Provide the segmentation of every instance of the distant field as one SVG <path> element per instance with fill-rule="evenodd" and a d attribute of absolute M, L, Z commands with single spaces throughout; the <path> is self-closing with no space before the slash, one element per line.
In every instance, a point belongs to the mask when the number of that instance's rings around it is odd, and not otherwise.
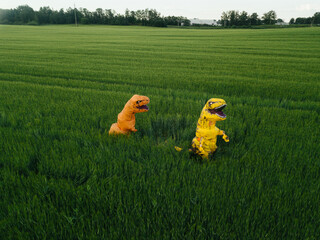
<path fill-rule="evenodd" d="M 320 239 L 320 161 L 319 157 L 320 69 L 320 28 L 244 30 L 165 29 L 140 27 L 89 26 L 0 26 L 0 239 L 309 239 Z M 174 145 L 188 148 L 195 133 L 197 119 L 206 100 L 212 97 L 218 97 L 227 100 L 227 120 L 216 124 L 230 136 L 230 143 L 218 142 L 218 151 L 209 163 L 199 163 L 186 152 L 175 152 Z M 106 133 L 127 101 L 133 94 L 147 95 L 151 100 L 149 112 L 136 115 L 138 132 L 128 137 L 109 137 Z"/>

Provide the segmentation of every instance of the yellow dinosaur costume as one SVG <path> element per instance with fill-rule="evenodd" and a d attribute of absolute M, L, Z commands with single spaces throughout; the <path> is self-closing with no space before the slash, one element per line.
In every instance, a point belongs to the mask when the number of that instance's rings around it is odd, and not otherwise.
<path fill-rule="evenodd" d="M 117 123 L 113 123 L 109 131 L 109 134 L 127 134 L 131 132 L 136 132 L 135 125 L 135 113 L 146 112 L 150 109 L 148 107 L 147 105 L 150 101 L 149 97 L 137 95 L 133 95 L 131 99 L 126 103 L 122 111 L 118 114 Z"/>
<path fill-rule="evenodd" d="M 226 115 L 221 110 L 227 105 L 225 100 L 217 98 L 212 98 L 208 100 L 201 112 L 200 117 L 197 124 L 196 135 L 192 141 L 192 147 L 190 150 L 203 157 L 204 158 L 208 158 L 209 154 L 214 153 L 217 148 L 216 144 L 218 135 L 222 135 L 225 142 L 230 142 L 225 132 L 216 127 L 215 125 L 217 121 L 222 121 L 226 119 Z M 175 147 L 176 151 L 181 151 L 181 148 Z"/>

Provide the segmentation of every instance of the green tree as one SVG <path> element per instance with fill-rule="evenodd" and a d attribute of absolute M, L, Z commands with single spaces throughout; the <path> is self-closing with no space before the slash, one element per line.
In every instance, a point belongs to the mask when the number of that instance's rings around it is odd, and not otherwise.
<path fill-rule="evenodd" d="M 64 24 L 67 23 L 66 16 L 66 14 L 64 10 L 62 9 L 60 9 L 58 13 L 57 11 L 56 18 L 56 23 L 60 24 Z"/>
<path fill-rule="evenodd" d="M 313 23 L 316 24 L 320 24 L 320 12 L 316 12 L 313 17 Z"/>
<path fill-rule="evenodd" d="M 291 18 L 289 22 L 289 24 L 294 24 L 295 21 L 294 18 Z"/>
<path fill-rule="evenodd" d="M 0 23 L 5 24 L 10 24 L 14 23 L 15 19 L 14 12 L 14 10 L 10 9 L 11 10 L 5 9 L 0 9 Z"/>
<path fill-rule="evenodd" d="M 92 23 L 92 14 L 88 9 L 84 8 L 80 8 L 80 10 L 82 17 L 80 21 L 81 24 L 88 24 Z"/>
<path fill-rule="evenodd" d="M 261 24 L 261 20 L 259 18 L 257 13 L 252 13 L 249 18 L 249 23 L 252 25 L 259 25 Z"/>
<path fill-rule="evenodd" d="M 239 12 L 234 10 L 232 10 L 228 12 L 228 16 L 230 24 L 230 26 L 234 26 L 239 25 Z"/>
<path fill-rule="evenodd" d="M 127 9 L 125 13 L 126 21 L 129 23 L 127 24 L 134 25 L 136 24 L 136 13 L 134 11 L 130 11 Z"/>
<path fill-rule="evenodd" d="M 110 9 L 106 9 L 105 12 L 105 23 L 108 24 L 113 24 L 116 14 L 116 12 L 114 10 Z"/>
<path fill-rule="evenodd" d="M 224 27 L 227 27 L 229 24 L 229 20 L 227 12 L 223 12 L 221 18 L 221 22 Z"/>
<path fill-rule="evenodd" d="M 312 17 L 304 18 L 299 17 L 299 18 L 296 19 L 295 24 L 311 24 L 313 19 Z"/>
<path fill-rule="evenodd" d="M 27 5 L 20 5 L 22 6 L 18 6 L 15 10 L 16 15 L 15 18 L 16 22 L 27 23 L 35 20 L 35 13 L 33 9 Z"/>
<path fill-rule="evenodd" d="M 95 12 L 93 14 L 94 19 L 95 23 L 100 24 L 106 23 L 105 19 L 105 15 L 103 9 L 101 8 L 97 8 Z"/>
<path fill-rule="evenodd" d="M 239 16 L 239 12 L 234 10 L 230 10 L 232 11 L 224 12 L 222 13 L 221 20 L 223 24 L 225 27 L 228 26 L 235 26 L 240 25 Z"/>
<path fill-rule="evenodd" d="M 156 20 L 160 18 L 160 13 L 158 12 L 154 9 L 146 9 L 145 11 L 147 14 L 147 20 Z"/>
<path fill-rule="evenodd" d="M 249 17 L 247 12 L 246 11 L 242 11 L 239 16 L 238 21 L 239 21 L 239 25 L 242 26 L 248 25 L 249 21 Z"/>
<path fill-rule="evenodd" d="M 263 14 L 262 18 L 264 23 L 267 24 L 275 24 L 276 22 L 277 16 L 275 11 L 273 10 L 272 10 L 268 12 Z"/>
<path fill-rule="evenodd" d="M 36 14 L 38 21 L 39 24 L 49 24 L 50 22 L 50 18 L 53 12 L 51 8 L 50 10 L 50 7 L 40 7 L 39 11 L 37 12 L 36 13 Z"/>
<path fill-rule="evenodd" d="M 190 20 L 185 17 L 182 18 L 182 24 L 183 22 L 184 26 L 190 26 L 191 22 Z"/>

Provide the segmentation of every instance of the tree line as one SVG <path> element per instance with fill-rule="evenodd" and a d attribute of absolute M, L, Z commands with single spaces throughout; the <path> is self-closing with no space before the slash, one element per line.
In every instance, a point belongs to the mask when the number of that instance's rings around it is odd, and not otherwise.
<path fill-rule="evenodd" d="M 248 14 L 245 10 L 241 12 L 232 10 L 231 11 L 223 12 L 220 20 L 219 21 L 220 24 L 225 27 L 238 26 L 246 26 L 266 24 L 270 25 L 278 23 L 283 23 L 284 21 L 282 19 L 278 18 L 276 12 L 272 10 L 268 12 L 263 14 L 261 18 L 259 17 L 257 13 Z M 320 24 L 320 12 L 316 12 L 313 17 L 305 18 L 298 18 L 296 19 L 292 18 L 289 23 L 290 24 Z"/>
<path fill-rule="evenodd" d="M 98 8 L 92 12 L 85 8 L 68 8 L 67 10 L 61 9 L 59 11 L 51 9 L 50 7 L 42 7 L 37 11 L 33 10 L 29 5 L 21 5 L 14 9 L 0 9 L 0 24 L 28 24 L 32 25 L 55 24 L 73 24 L 77 23 L 84 24 L 97 24 L 120 25 L 138 25 L 147 26 L 166 27 L 167 25 L 190 26 L 190 21 L 186 17 L 178 16 L 168 16 L 164 17 L 154 9 L 148 9 L 133 11 L 126 10 L 124 14 L 120 14 L 111 9 L 104 9 Z M 272 10 L 263 14 L 261 18 L 255 13 L 250 14 L 245 11 L 239 12 L 240 11 L 230 10 L 232 11 L 223 12 L 221 18 L 221 19 L 216 22 L 223 27 L 246 26 L 252 26 L 265 24 L 270 25 L 277 23 L 282 23 L 283 19 L 277 18 L 276 12 Z M 313 17 L 291 19 L 289 23 L 292 24 L 320 24 L 320 12 L 316 12 Z"/>
<path fill-rule="evenodd" d="M 295 19 L 293 18 L 290 19 L 289 24 L 320 24 L 320 12 L 316 12 L 313 17 L 299 17 Z"/>
<path fill-rule="evenodd" d="M 84 24 L 97 24 L 120 25 L 137 25 L 148 26 L 165 27 L 168 25 L 190 25 L 190 20 L 181 16 L 173 16 L 161 17 L 159 12 L 154 9 L 147 9 L 134 11 L 130 11 L 127 9 L 123 15 L 118 13 L 111 9 L 104 9 L 99 8 L 92 12 L 85 8 L 75 9 L 77 8 L 68 8 L 67 10 L 61 9 L 59 11 L 51 9 L 50 7 L 41 7 L 38 11 L 34 11 L 29 5 L 23 5 L 13 9 L 0 9 L 0 23 L 5 24 L 28 24 L 32 25 L 55 24 L 73 24 L 77 23 Z"/>

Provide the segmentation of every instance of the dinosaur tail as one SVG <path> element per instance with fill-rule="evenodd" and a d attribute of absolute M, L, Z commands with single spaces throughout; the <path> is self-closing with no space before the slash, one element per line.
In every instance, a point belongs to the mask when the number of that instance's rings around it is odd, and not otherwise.
<path fill-rule="evenodd" d="M 183 150 L 182 148 L 175 146 L 175 148 L 174 146 L 175 150 L 179 152 Z"/>
<path fill-rule="evenodd" d="M 175 148 L 175 150 L 179 152 L 183 150 L 184 149 L 177 146 L 173 147 Z M 188 149 L 189 152 L 192 152 L 192 149 Z"/>

